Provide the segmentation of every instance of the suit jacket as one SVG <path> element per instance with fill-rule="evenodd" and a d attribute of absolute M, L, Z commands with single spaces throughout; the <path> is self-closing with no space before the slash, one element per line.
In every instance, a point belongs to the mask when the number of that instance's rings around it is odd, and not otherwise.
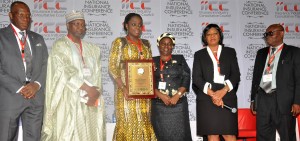
<path fill-rule="evenodd" d="M 279 109 L 279 111 L 283 114 L 290 114 L 292 104 L 300 104 L 300 57 L 299 48 L 292 46 L 291 46 L 284 44 L 278 63 L 276 75 L 276 86 L 277 102 Z M 255 100 L 256 95 L 260 86 L 259 86 L 261 81 L 265 65 L 268 54 L 269 47 L 266 47 L 259 50 L 258 50 L 255 61 L 253 75 L 251 93 L 251 100 Z"/>
<path fill-rule="evenodd" d="M 0 103 L 0 109 L 18 109 L 22 104 L 25 99 L 18 93 L 15 92 L 24 85 L 26 80 L 25 71 L 18 43 L 12 28 L 11 25 L 7 26 L 7 27 L 0 29 L 0 98 L 1 96 Z M 27 31 L 28 38 L 30 42 L 32 54 L 32 73 L 31 82 L 37 81 L 41 84 L 41 88 L 37 93 L 32 103 L 39 105 L 43 105 L 44 101 L 44 89 L 45 83 L 47 62 L 48 56 L 47 47 L 44 40 L 42 36 L 38 34 L 31 31 Z"/>
<path fill-rule="evenodd" d="M 190 84 L 190 78 L 191 80 L 190 73 L 190 69 L 183 55 L 172 55 L 172 59 L 165 64 L 165 67 L 163 71 L 161 72 L 160 69 L 160 56 L 153 57 L 153 60 L 155 64 L 155 77 L 156 87 L 154 88 L 158 89 L 159 82 L 161 77 L 160 78 L 160 74 L 162 73 L 164 77 L 164 81 L 167 82 L 166 90 L 169 90 L 170 94 L 172 92 L 172 88 L 174 90 L 178 90 L 179 87 L 184 87 L 186 88 L 186 92 L 189 92 Z"/>
<path fill-rule="evenodd" d="M 212 90 L 216 91 L 224 87 L 224 85 L 222 84 L 218 84 L 213 82 L 214 76 L 214 71 L 213 62 L 208 53 L 206 48 L 203 49 L 195 52 L 194 59 L 192 77 L 192 87 L 195 92 L 197 96 L 197 100 L 207 100 L 211 101 L 211 98 L 203 92 L 204 86 L 206 82 L 212 84 Z M 232 48 L 226 47 L 222 47 L 221 53 L 219 58 L 221 74 L 225 76 L 225 80 L 230 80 L 231 84 L 232 83 L 233 88 L 234 89 L 229 92 L 223 97 L 224 100 L 229 99 L 236 99 L 236 92 L 240 78 L 240 73 L 238 64 L 235 50 Z"/>

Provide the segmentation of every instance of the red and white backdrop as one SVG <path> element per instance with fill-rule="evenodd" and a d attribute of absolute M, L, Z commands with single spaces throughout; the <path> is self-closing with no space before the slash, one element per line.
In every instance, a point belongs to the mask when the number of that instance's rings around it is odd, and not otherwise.
<path fill-rule="evenodd" d="M 108 123 L 113 122 L 114 104 L 114 84 L 108 72 L 108 57 L 112 41 L 117 37 L 125 35 L 122 25 L 125 15 L 131 12 L 139 13 L 143 17 L 144 25 L 142 38 L 148 39 L 152 45 L 153 56 L 159 55 L 158 49 L 156 45 L 156 39 L 162 32 L 171 32 L 176 38 L 176 45 L 173 54 L 183 54 L 192 70 L 193 58 L 194 52 L 202 48 L 201 37 L 202 31 L 208 23 L 216 23 L 222 28 L 224 35 L 224 41 L 225 45 L 236 49 L 241 73 L 241 82 L 237 93 L 238 97 L 238 108 L 248 108 L 249 104 L 250 90 L 254 61 L 257 50 L 265 46 L 265 43 L 262 37 L 265 30 L 270 24 L 278 23 L 284 26 L 285 30 L 285 43 L 300 47 L 300 0 L 24 0 L 29 6 L 31 10 L 32 18 L 31 30 L 43 35 L 49 50 L 51 50 L 52 43 L 57 39 L 67 34 L 64 15 L 74 9 L 84 12 L 87 26 L 87 33 L 83 39 L 97 44 L 101 49 L 102 59 L 102 70 L 103 92 L 106 108 L 106 118 Z M 11 8 L 9 7 L 13 0 L 0 0 L 0 29 L 10 24 L 8 14 Z M 195 122 L 195 95 L 192 90 L 188 95 L 190 120 Z"/>

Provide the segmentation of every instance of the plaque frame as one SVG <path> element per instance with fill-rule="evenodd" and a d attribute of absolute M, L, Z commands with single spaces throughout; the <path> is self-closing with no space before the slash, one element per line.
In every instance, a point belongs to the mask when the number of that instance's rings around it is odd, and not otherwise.
<path fill-rule="evenodd" d="M 154 89 L 155 89 L 154 72 L 154 65 L 153 60 L 127 60 L 129 61 L 125 61 L 126 71 L 125 77 L 126 79 L 126 87 L 128 91 L 128 95 L 127 96 L 128 98 L 141 99 L 145 99 L 154 98 L 156 97 Z"/>

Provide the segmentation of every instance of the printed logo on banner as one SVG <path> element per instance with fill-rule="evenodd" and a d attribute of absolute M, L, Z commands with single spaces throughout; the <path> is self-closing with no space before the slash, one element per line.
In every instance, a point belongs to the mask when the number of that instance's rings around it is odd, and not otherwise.
<path fill-rule="evenodd" d="M 246 76 L 245 77 L 247 78 L 244 78 L 248 81 L 252 80 L 253 76 L 253 74 L 254 66 L 252 65 L 248 67 Z"/>
<path fill-rule="evenodd" d="M 245 15 L 250 18 L 262 18 L 267 15 L 269 15 L 269 12 L 268 12 L 266 7 L 264 3 L 262 2 L 264 1 L 246 1 L 243 6 L 242 13 L 242 15 Z"/>
<path fill-rule="evenodd" d="M 300 18 L 300 2 L 287 2 L 279 1 L 275 1 L 276 9 L 275 14 L 275 18 Z"/>
<path fill-rule="evenodd" d="M 7 21 L 3 21 L 1 22 L 0 23 L 0 28 L 2 28 L 6 27 L 11 23 Z"/>
<path fill-rule="evenodd" d="M 213 22 L 211 23 L 207 22 L 202 22 L 201 24 L 202 28 L 202 32 L 203 31 L 205 27 L 209 24 L 217 24 L 220 28 L 222 30 L 224 39 L 232 39 L 232 34 L 230 28 L 230 23 L 228 22 Z M 202 33 L 201 31 L 201 35 L 202 37 Z"/>
<path fill-rule="evenodd" d="M 174 49 L 173 50 L 173 54 L 179 54 L 183 55 L 186 60 L 189 61 L 189 59 L 193 59 L 193 55 L 194 55 L 192 50 L 191 49 L 190 45 L 186 43 L 184 44 L 179 43 L 177 44 L 176 44 Z"/>
<path fill-rule="evenodd" d="M 151 22 L 149 21 L 145 21 L 143 22 L 142 33 L 141 38 L 145 39 L 152 40 L 154 37 L 153 33 L 151 29 Z M 121 32 L 120 35 L 121 36 L 126 36 L 126 33 L 125 32 Z"/>
<path fill-rule="evenodd" d="M 107 65 L 106 66 L 102 66 L 101 70 L 102 72 L 101 76 L 102 80 L 102 83 L 103 85 L 112 83 L 112 81 L 110 77 Z M 102 62 L 104 65 L 103 61 Z M 106 62 L 105 64 L 107 64 Z"/>
<path fill-rule="evenodd" d="M 66 27 L 66 23 L 64 22 L 34 22 L 33 25 L 33 31 L 42 35 L 46 41 L 54 41 L 66 35 L 67 31 Z"/>
<path fill-rule="evenodd" d="M 171 20 L 169 24 L 168 22 L 167 28 L 167 32 L 171 33 L 171 34 L 176 37 L 174 38 L 179 38 L 186 39 L 193 36 L 195 34 L 192 31 L 192 30 L 188 22 L 172 21 Z"/>
<path fill-rule="evenodd" d="M 278 23 L 281 24 L 284 28 L 285 32 L 284 39 L 300 39 L 300 22 L 298 23 Z"/>
<path fill-rule="evenodd" d="M 230 9 L 229 8 L 231 4 L 230 5 L 230 0 L 219 0 L 221 1 L 213 0 L 201 0 L 200 2 L 200 6 L 199 17 L 231 17 L 231 14 L 229 12 Z"/>
<path fill-rule="evenodd" d="M 166 7 L 165 8 L 164 13 L 170 15 L 172 17 L 186 17 L 187 15 L 191 15 L 193 13 L 190 6 L 187 1 L 188 0 L 169 0 L 167 3 Z"/>
<path fill-rule="evenodd" d="M 66 15 L 67 7 L 67 0 L 34 0 L 34 9 L 32 11 L 32 16 L 35 17 L 64 17 Z"/>
<path fill-rule="evenodd" d="M 93 0 L 85 0 L 84 5 L 82 11 L 83 13 L 87 13 L 88 15 L 101 16 L 105 16 L 109 13 L 113 13 L 113 11 L 111 5 L 110 3 L 109 5 L 109 1 L 105 0 L 107 1 Z"/>
<path fill-rule="evenodd" d="M 87 38 L 107 38 L 108 36 L 112 36 L 113 34 L 112 30 L 110 26 L 107 21 L 95 21 L 97 20 L 93 21 L 91 20 L 86 22 L 87 26 L 87 30 L 86 35 Z"/>
<path fill-rule="evenodd" d="M 138 13 L 142 16 L 153 16 L 154 14 L 151 9 L 150 4 L 151 0 L 121 0 L 121 5 L 120 16 L 125 16 L 129 13 L 135 12 L 133 13 Z"/>
<path fill-rule="evenodd" d="M 266 27 L 265 23 L 261 22 L 250 22 L 246 24 L 245 23 L 244 32 L 243 30 L 243 35 L 244 37 L 248 37 L 248 39 L 261 39 L 263 38 L 263 34 L 266 30 L 267 26 Z"/>
<path fill-rule="evenodd" d="M 244 55 L 245 60 L 246 59 L 249 59 L 249 61 L 254 61 L 256 56 L 257 51 L 262 48 L 266 46 L 265 44 L 249 44 L 246 49 L 245 51 L 246 51 Z"/>
<path fill-rule="evenodd" d="M 0 16 L 6 16 L 8 17 L 8 13 L 10 12 L 10 7 L 11 3 L 15 0 L 0 0 L 0 8 L 1 6 L 0 11 Z M 2 18 L 4 17 L 0 17 Z M 10 19 L 6 19 L 8 20 Z"/>
<path fill-rule="evenodd" d="M 99 46 L 101 50 L 101 60 L 103 63 L 108 61 L 110 50 L 110 46 L 106 43 L 102 43 L 104 44 L 97 44 L 98 48 Z"/>

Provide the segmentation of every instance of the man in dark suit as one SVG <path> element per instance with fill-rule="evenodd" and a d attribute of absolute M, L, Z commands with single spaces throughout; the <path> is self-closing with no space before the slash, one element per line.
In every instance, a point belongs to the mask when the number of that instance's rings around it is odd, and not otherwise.
<path fill-rule="evenodd" d="M 16 1 L 11 4 L 9 15 L 11 24 L 0 30 L 0 106 L 0 141 L 10 141 L 17 140 L 18 136 L 19 119 L 21 118 L 23 130 L 23 141 L 39 141 L 42 123 L 43 108 L 44 100 L 44 88 L 45 84 L 47 60 L 48 56 L 46 44 L 42 36 L 29 30 L 29 26 L 31 22 L 31 15 L 29 7 L 24 2 Z"/>
<path fill-rule="evenodd" d="M 255 62 L 253 75 L 251 95 L 251 109 L 254 114 L 256 114 L 257 120 L 257 141 L 275 141 L 276 131 L 277 130 L 282 141 L 295 141 L 296 139 L 295 129 L 296 117 L 300 111 L 300 58 L 299 49 L 293 46 L 287 45 L 283 43 L 284 33 L 284 28 L 278 24 L 274 24 L 269 26 L 264 34 L 264 38 L 269 46 L 258 50 Z"/>

